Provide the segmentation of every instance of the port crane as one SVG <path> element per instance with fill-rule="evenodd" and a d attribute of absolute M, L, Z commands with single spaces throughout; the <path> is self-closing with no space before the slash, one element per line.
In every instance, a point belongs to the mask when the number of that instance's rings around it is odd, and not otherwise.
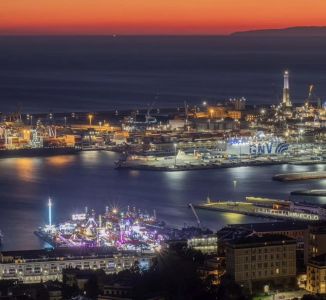
<path fill-rule="evenodd" d="M 151 116 L 150 113 L 152 110 L 155 103 L 156 102 L 151 102 L 153 103 L 148 104 L 146 116 L 145 115 L 146 124 L 152 124 L 157 122 L 156 118 Z"/>
<path fill-rule="evenodd" d="M 139 113 L 138 109 L 136 112 L 132 113 L 131 117 L 129 119 L 129 123 L 134 125 L 141 126 L 146 126 L 157 123 L 157 119 L 155 117 L 151 116 L 150 112 L 152 111 L 153 106 L 155 102 L 151 102 L 153 103 L 148 103 L 147 108 L 147 110 L 145 114 L 145 120 L 143 121 L 137 121 L 135 117 L 139 114 Z"/>
<path fill-rule="evenodd" d="M 22 123 L 22 115 L 21 113 L 22 107 L 20 103 L 18 103 L 17 108 L 17 110 L 9 115 L 7 116 L 6 117 L 7 120 L 11 122 Z"/>
<path fill-rule="evenodd" d="M 309 87 L 308 97 L 307 98 L 305 103 L 305 107 L 307 108 L 309 107 L 309 103 L 312 99 L 314 90 L 314 86 L 312 83 Z"/>
<path fill-rule="evenodd" d="M 188 123 L 188 106 L 187 101 L 184 101 L 185 116 L 185 120 L 187 126 Z"/>
<path fill-rule="evenodd" d="M 57 136 L 56 126 L 48 126 L 48 133 L 49 137 L 54 138 L 58 137 Z"/>

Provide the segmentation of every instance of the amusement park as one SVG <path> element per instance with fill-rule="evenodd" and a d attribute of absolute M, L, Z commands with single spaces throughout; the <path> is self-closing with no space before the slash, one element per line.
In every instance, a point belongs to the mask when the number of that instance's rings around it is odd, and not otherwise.
<path fill-rule="evenodd" d="M 147 251 L 152 252 L 159 250 L 161 242 L 165 239 L 163 230 L 164 224 L 157 222 L 155 210 L 152 215 L 135 209 L 128 207 L 126 211 L 121 211 L 116 208 L 111 209 L 107 206 L 104 214 L 96 214 L 94 210 L 89 211 L 86 206 L 84 213 L 72 214 L 71 219 L 56 225 L 52 223 L 52 209 L 53 203 L 50 197 L 48 203 L 48 224 L 39 228 L 35 233 L 39 237 L 55 248 L 64 247 L 112 247 L 121 250 Z"/>

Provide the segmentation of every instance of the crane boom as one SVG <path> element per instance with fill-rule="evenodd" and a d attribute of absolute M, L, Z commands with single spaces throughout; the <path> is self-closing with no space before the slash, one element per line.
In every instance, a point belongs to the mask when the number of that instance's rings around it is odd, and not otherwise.
<path fill-rule="evenodd" d="M 308 99 L 311 99 L 314 87 L 314 86 L 312 83 L 309 87 L 309 92 Z"/>
<path fill-rule="evenodd" d="M 198 226 L 199 228 L 201 225 L 201 223 L 199 218 L 192 204 L 190 202 L 189 206 L 191 209 L 196 219 Z"/>

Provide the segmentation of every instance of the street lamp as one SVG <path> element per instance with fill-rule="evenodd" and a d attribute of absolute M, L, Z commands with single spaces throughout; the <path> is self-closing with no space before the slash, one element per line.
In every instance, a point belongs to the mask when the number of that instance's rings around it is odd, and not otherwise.
<path fill-rule="evenodd" d="M 176 166 L 177 158 L 177 144 L 176 143 L 172 144 L 174 145 L 175 157 L 175 161 L 174 165 Z"/>
<path fill-rule="evenodd" d="M 302 128 L 300 128 L 299 131 L 299 139 L 302 140 L 302 134 L 304 133 L 304 129 Z"/>
<path fill-rule="evenodd" d="M 242 151 L 241 146 L 241 141 L 239 144 L 239 160 L 241 163 L 241 156 L 242 154 L 241 149 Z"/>
<path fill-rule="evenodd" d="M 213 118 L 214 110 L 215 109 L 210 109 L 210 117 Z"/>

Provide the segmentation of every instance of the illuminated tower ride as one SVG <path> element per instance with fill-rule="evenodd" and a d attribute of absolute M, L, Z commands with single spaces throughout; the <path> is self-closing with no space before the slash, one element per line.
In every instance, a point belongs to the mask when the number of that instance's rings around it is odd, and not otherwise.
<path fill-rule="evenodd" d="M 49 227 L 52 227 L 52 204 L 53 206 L 51 199 L 52 198 L 49 198 L 48 203 L 48 215 L 49 223 Z"/>

